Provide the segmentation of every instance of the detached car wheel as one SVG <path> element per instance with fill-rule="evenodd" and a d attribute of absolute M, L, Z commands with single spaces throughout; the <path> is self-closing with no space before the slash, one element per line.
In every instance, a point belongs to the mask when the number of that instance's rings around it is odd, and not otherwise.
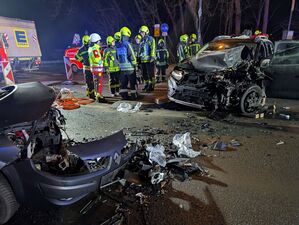
<path fill-rule="evenodd" d="M 11 187 L 5 178 L 0 174 L 0 224 L 4 224 L 5 223 L 14 215 L 17 210 L 19 206 L 18 202 L 17 202 Z"/>
<path fill-rule="evenodd" d="M 255 85 L 247 89 L 243 95 L 240 103 L 241 112 L 246 115 L 252 115 L 264 105 L 265 93 L 259 86 Z"/>

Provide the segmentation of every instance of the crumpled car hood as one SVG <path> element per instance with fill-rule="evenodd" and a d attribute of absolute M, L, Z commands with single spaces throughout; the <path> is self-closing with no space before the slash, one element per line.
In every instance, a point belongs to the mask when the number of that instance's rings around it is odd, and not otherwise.
<path fill-rule="evenodd" d="M 240 46 L 236 47 L 219 51 L 208 52 L 204 52 L 202 55 L 193 57 L 191 60 L 191 62 L 195 69 L 201 72 L 205 72 L 207 73 L 216 71 L 223 70 L 230 67 L 234 67 L 241 63 L 243 61 L 242 57 L 243 58 L 242 54 L 244 53 L 245 46 Z"/>
<path fill-rule="evenodd" d="M 118 152 L 120 155 L 122 149 L 127 143 L 126 139 L 123 133 L 123 131 L 120 131 L 112 135 L 99 140 L 71 147 L 69 149 L 71 152 L 77 155 L 82 159 L 85 160 L 94 159 L 100 156 L 109 156 L 112 154 L 110 153 Z"/>

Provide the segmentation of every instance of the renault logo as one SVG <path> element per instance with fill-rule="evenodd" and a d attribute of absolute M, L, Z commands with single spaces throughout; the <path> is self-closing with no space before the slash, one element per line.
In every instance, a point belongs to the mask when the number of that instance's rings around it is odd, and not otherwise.
<path fill-rule="evenodd" d="M 116 151 L 113 158 L 115 162 L 115 163 L 119 165 L 121 161 L 121 157 Z"/>

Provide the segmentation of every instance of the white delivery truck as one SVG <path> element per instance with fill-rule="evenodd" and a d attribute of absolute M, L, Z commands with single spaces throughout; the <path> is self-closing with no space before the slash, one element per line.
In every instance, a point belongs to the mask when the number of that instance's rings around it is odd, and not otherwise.
<path fill-rule="evenodd" d="M 30 21 L 12 18 L 9 18 L 0 16 L 0 35 L 2 35 L 7 53 L 11 63 L 13 70 L 34 70 L 38 69 L 41 62 L 41 56 L 42 56 L 38 40 L 38 38 L 34 21 Z"/>

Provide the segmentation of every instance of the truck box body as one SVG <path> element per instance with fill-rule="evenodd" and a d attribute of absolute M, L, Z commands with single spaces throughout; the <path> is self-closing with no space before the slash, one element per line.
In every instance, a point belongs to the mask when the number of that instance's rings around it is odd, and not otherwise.
<path fill-rule="evenodd" d="M 35 21 L 30 21 L 11 18 L 3 17 L 0 16 L 0 33 L 4 36 L 4 40 L 8 56 L 14 67 L 18 65 L 16 64 L 20 64 L 28 66 L 28 70 L 31 66 L 36 67 L 40 62 L 41 56 L 42 56 L 39 44 L 35 25 Z M 29 62 L 27 63 L 24 64 L 24 62 Z"/>

